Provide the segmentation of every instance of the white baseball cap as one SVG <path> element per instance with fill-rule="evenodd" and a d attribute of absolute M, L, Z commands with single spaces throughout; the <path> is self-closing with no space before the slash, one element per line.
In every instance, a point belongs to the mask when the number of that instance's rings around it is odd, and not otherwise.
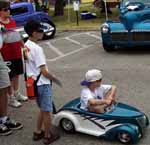
<path fill-rule="evenodd" d="M 98 80 L 102 79 L 102 74 L 100 70 L 96 69 L 90 69 L 92 70 L 88 70 L 85 75 L 85 78 L 80 84 L 84 86 L 88 86 L 91 82 L 94 82 Z"/>

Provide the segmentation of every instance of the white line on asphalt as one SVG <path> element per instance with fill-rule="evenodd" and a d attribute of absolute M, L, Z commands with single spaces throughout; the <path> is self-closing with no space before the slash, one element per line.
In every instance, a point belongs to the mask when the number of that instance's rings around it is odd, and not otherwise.
<path fill-rule="evenodd" d="M 63 56 L 65 54 L 63 53 L 59 50 L 59 49 L 54 46 L 49 42 L 46 42 L 46 43 L 50 48 L 51 49 L 60 56 Z"/>
<path fill-rule="evenodd" d="M 68 37 L 66 37 L 64 38 L 72 42 L 73 43 L 78 44 L 76 45 L 81 45 L 83 47 L 87 47 L 87 45 L 82 44 L 79 42 Z"/>
<path fill-rule="evenodd" d="M 86 34 L 93 37 L 97 39 L 100 39 L 100 36 L 95 35 L 90 33 L 91 32 L 87 32 Z"/>
<path fill-rule="evenodd" d="M 83 33 L 78 33 L 67 36 L 67 37 L 71 37 L 80 35 L 87 34 L 85 32 Z M 65 39 L 65 37 L 61 37 L 63 38 L 57 38 L 50 40 L 52 42 L 55 42 L 56 41 Z M 49 42 L 50 41 L 49 40 L 45 40 L 45 42 Z"/>
<path fill-rule="evenodd" d="M 55 57 L 57 58 L 49 59 L 45 59 L 49 62 L 52 62 L 60 59 L 67 56 L 71 55 L 80 51 L 88 48 L 94 45 L 89 45 L 85 47 L 83 47 L 81 48 L 70 52 L 65 54 L 61 56 Z"/>

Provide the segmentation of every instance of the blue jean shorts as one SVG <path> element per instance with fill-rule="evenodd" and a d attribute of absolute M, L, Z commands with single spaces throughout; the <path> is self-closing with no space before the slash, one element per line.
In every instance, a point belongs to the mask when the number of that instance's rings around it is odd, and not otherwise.
<path fill-rule="evenodd" d="M 52 112 L 53 111 L 52 100 L 52 92 L 51 85 L 49 84 L 44 84 L 46 85 L 42 85 L 38 86 L 38 90 L 37 103 L 39 107 L 42 111 L 48 112 Z"/>

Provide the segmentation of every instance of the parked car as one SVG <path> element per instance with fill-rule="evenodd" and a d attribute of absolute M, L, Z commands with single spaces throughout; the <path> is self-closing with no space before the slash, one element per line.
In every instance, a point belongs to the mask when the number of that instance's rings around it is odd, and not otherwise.
<path fill-rule="evenodd" d="M 109 20 L 102 24 L 101 28 L 101 32 L 103 47 L 107 52 L 110 52 L 115 50 L 115 47 L 126 47 L 143 46 L 150 45 L 150 0 L 121 0 L 121 2 L 119 8 L 120 13 L 120 17 L 118 22 Z"/>
<path fill-rule="evenodd" d="M 106 112 L 101 114 L 94 113 L 80 109 L 80 98 L 78 98 L 71 101 L 65 105 L 56 113 L 54 117 L 53 124 L 56 126 L 61 126 L 66 132 L 71 133 L 75 132 L 75 131 L 95 136 L 99 137 L 103 137 L 109 140 L 113 140 L 118 139 L 120 142 L 128 144 L 130 143 L 134 143 L 138 142 L 140 138 L 142 138 L 144 134 L 147 127 L 148 127 L 149 123 L 148 117 L 142 112 L 136 108 L 122 103 L 117 103 L 111 106 L 108 106 L 105 108 Z"/>
<path fill-rule="evenodd" d="M 41 11 L 35 11 L 33 6 L 32 3 L 26 2 L 22 2 L 20 3 L 11 3 L 10 8 L 11 16 L 16 22 L 17 26 L 16 30 L 20 32 L 22 37 L 24 38 L 22 39 L 26 39 L 29 36 L 25 33 L 23 25 L 24 27 L 25 23 L 31 19 L 37 20 L 38 21 L 42 24 L 44 32 L 43 40 L 44 39 L 46 39 L 53 38 L 56 32 L 56 28 L 54 23 L 53 23 L 51 18 L 48 14 Z"/>

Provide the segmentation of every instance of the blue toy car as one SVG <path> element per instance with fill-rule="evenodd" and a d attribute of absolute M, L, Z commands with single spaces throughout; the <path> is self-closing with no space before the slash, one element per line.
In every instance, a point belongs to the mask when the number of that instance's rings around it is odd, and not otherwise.
<path fill-rule="evenodd" d="M 126 47 L 143 46 L 150 45 L 150 0 L 121 0 L 119 7 L 120 15 L 120 21 L 117 22 L 113 21 L 107 21 L 103 24 L 101 28 L 101 32 L 103 47 L 107 52 L 110 52 L 115 50 L 115 47 Z"/>
<path fill-rule="evenodd" d="M 66 132 L 72 133 L 75 131 L 95 136 L 99 137 L 103 137 L 107 139 L 112 140 L 118 139 L 120 142 L 128 144 L 129 143 L 137 143 L 143 136 L 147 127 L 148 127 L 149 123 L 148 117 L 142 112 L 135 108 L 126 104 L 121 103 L 117 103 L 111 106 L 108 106 L 105 108 L 106 112 L 101 114 L 94 113 L 90 112 L 80 109 L 80 98 L 78 98 L 71 101 L 65 105 L 55 114 L 54 118 L 53 123 L 56 127 L 60 125 Z"/>
<path fill-rule="evenodd" d="M 24 27 L 25 23 L 31 19 L 38 21 L 42 24 L 44 32 L 43 40 L 44 39 L 46 39 L 53 38 L 56 32 L 56 28 L 53 22 L 52 21 L 50 16 L 42 11 L 35 11 L 33 6 L 32 3 L 26 2 L 21 2 L 19 3 L 11 3 L 10 8 L 11 16 L 16 22 L 17 26 L 16 30 L 20 32 L 22 37 L 24 38 L 22 39 L 25 39 L 29 36 L 25 33 L 23 25 Z"/>

